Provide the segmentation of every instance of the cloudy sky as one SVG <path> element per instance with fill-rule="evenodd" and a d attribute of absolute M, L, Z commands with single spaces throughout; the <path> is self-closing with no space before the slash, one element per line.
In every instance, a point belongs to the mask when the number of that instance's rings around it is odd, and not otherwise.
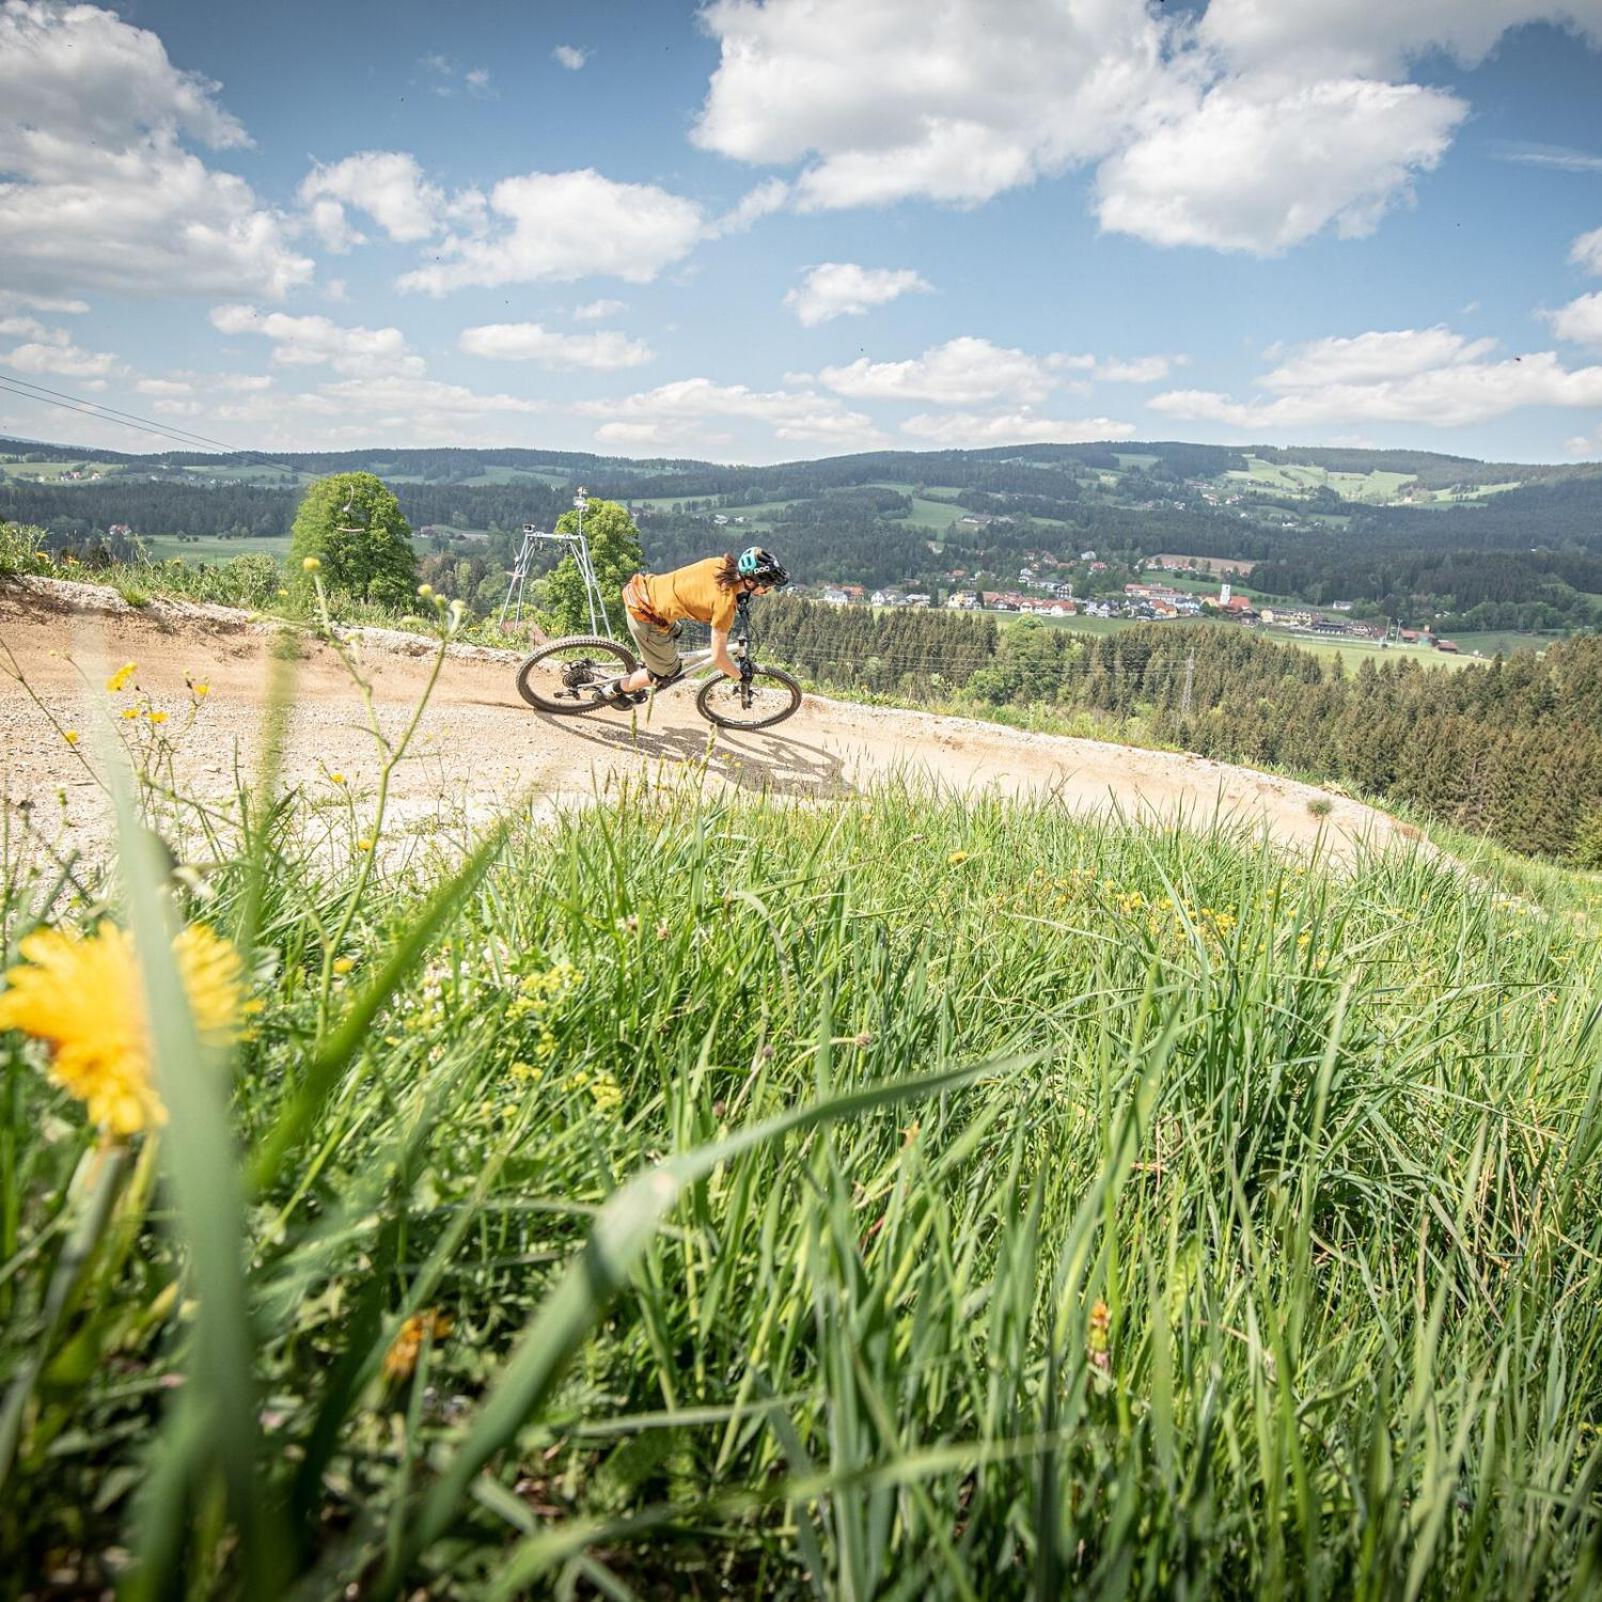
<path fill-rule="evenodd" d="M 1527 461 L 1602 457 L 1602 0 L 761 0 L 497 2 L 130 0 L 111 8 L 0 0 L 0 433 L 139 450 L 162 440 L 16 394 L 23 384 L 245 448 L 511 444 L 760 462 L 870 449 L 1133 438 L 1400 445 Z"/>

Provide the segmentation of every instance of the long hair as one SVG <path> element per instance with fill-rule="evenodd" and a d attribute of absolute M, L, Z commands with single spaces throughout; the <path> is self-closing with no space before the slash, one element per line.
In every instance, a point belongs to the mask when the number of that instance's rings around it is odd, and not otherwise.
<path fill-rule="evenodd" d="M 722 558 L 721 566 L 714 575 L 715 581 L 722 590 L 729 590 L 735 588 L 740 579 L 735 555 L 726 552 Z"/>

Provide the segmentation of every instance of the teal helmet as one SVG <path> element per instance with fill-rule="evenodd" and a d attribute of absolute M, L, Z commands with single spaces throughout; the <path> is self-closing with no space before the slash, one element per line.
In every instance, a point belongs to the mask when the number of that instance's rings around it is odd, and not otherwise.
<path fill-rule="evenodd" d="M 742 552 L 736 562 L 737 574 L 742 578 L 753 579 L 764 585 L 781 586 L 788 582 L 788 572 L 771 553 L 762 548 L 753 546 Z"/>

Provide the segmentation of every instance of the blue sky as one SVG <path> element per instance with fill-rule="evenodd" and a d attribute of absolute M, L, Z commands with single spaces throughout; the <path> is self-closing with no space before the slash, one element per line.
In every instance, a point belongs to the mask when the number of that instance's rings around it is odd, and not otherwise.
<path fill-rule="evenodd" d="M 14 393 L 35 385 L 244 448 L 507 444 L 761 462 L 879 448 L 1127 438 L 1401 445 L 1523 461 L 1602 457 L 1602 0 L 1301 0 L 940 0 L 721 0 L 708 6 L 469 4 L 133 1 L 110 9 L 0 0 L 0 380 L 0 431 L 138 450 L 162 441 Z"/>

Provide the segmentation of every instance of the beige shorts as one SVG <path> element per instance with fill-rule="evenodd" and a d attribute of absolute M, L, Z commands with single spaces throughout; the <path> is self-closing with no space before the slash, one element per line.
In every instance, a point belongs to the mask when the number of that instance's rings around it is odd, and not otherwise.
<path fill-rule="evenodd" d="M 638 647 L 645 666 L 658 679 L 670 678 L 680 670 L 681 657 L 676 643 L 682 631 L 682 625 L 674 624 L 664 629 L 642 622 L 629 614 L 628 625 L 631 636 Z"/>

